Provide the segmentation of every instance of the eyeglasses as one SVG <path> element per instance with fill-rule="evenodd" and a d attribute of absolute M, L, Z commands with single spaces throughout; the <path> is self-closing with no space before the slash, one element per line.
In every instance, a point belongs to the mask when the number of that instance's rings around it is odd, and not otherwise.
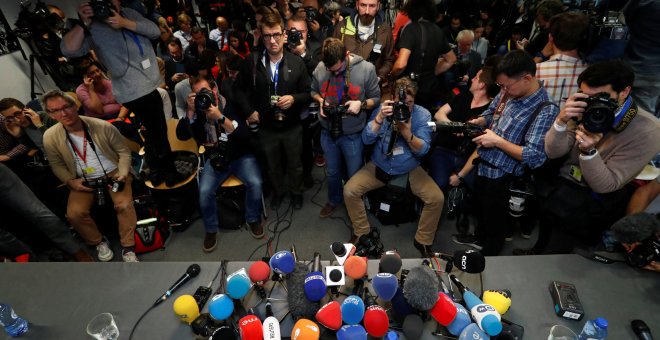
<path fill-rule="evenodd" d="M 65 111 L 67 111 L 73 107 L 74 107 L 74 105 L 68 104 L 58 109 L 47 110 L 46 112 L 51 115 L 57 115 L 62 113 Z"/>
<path fill-rule="evenodd" d="M 280 32 L 281 33 L 266 34 L 262 34 L 262 39 L 267 42 L 268 42 L 273 38 L 277 41 L 282 38 L 284 34 Z"/>
<path fill-rule="evenodd" d="M 520 77 L 510 84 L 509 85 L 505 85 L 498 83 L 496 83 L 497 86 L 506 91 L 507 91 L 513 86 L 521 80 L 525 78 L 524 77 L 525 76 Z"/>
<path fill-rule="evenodd" d="M 12 115 L 5 116 L 5 118 L 8 122 L 12 122 L 20 118 L 20 116 L 24 115 L 24 112 L 22 111 L 17 111 L 11 114 Z"/>

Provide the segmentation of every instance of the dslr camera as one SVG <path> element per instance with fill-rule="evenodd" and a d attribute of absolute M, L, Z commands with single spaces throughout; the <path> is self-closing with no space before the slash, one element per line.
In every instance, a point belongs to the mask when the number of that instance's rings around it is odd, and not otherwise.
<path fill-rule="evenodd" d="M 110 0 L 90 0 L 89 5 L 92 9 L 94 17 L 95 18 L 100 20 L 104 20 L 111 16 L 112 12 L 111 13 L 112 4 Z"/>
<path fill-rule="evenodd" d="M 345 118 L 347 111 L 347 107 L 343 105 L 332 105 L 324 107 L 324 112 L 327 117 L 329 121 L 329 130 L 330 136 L 334 139 L 338 138 L 343 135 L 343 125 L 342 121 L 344 116 Z"/>
<path fill-rule="evenodd" d="M 318 15 L 318 11 L 312 7 L 305 7 L 304 9 L 306 17 L 306 21 L 311 22 L 317 20 Z"/>
<path fill-rule="evenodd" d="M 216 102 L 214 93 L 210 90 L 206 88 L 202 88 L 196 95 L 194 101 L 195 109 L 198 113 L 204 111 L 208 109 L 213 105 L 217 105 Z"/>
<path fill-rule="evenodd" d="M 634 267 L 641 268 L 647 265 L 652 261 L 660 260 L 660 237 L 654 234 L 654 235 L 642 241 L 640 245 L 636 246 L 632 251 L 626 254 L 628 263 Z"/>
<path fill-rule="evenodd" d="M 287 42 L 289 49 L 293 50 L 294 49 L 301 44 L 302 40 L 302 32 L 297 30 L 296 28 L 292 28 L 287 31 Z"/>
<path fill-rule="evenodd" d="M 406 95 L 405 90 L 403 86 L 399 86 L 398 92 L 399 94 L 399 100 L 393 104 L 393 114 L 390 116 L 392 120 L 399 122 L 404 122 L 410 120 L 411 114 L 409 107 L 405 104 Z"/>
<path fill-rule="evenodd" d="M 101 206 L 105 205 L 105 194 L 108 186 L 110 185 L 111 191 L 115 193 L 123 191 L 125 183 L 123 182 L 116 181 L 113 179 L 109 180 L 104 177 L 82 182 L 84 186 L 94 189 L 97 200 L 97 205 Z"/>
<path fill-rule="evenodd" d="M 208 153 L 209 151 L 208 158 L 210 163 L 214 170 L 219 171 L 226 170 L 229 164 L 229 159 L 228 155 L 229 151 L 228 144 L 228 137 L 226 133 L 223 132 L 219 134 L 217 142 L 213 146 L 209 148 Z"/>
<path fill-rule="evenodd" d="M 277 106 L 280 96 L 278 95 L 271 95 L 270 98 L 271 108 L 273 109 L 274 113 L 274 123 L 276 127 L 283 127 L 286 120 L 286 116 L 282 110 L 282 109 Z"/>
<path fill-rule="evenodd" d="M 357 256 L 372 258 L 380 258 L 384 251 L 384 247 L 381 241 L 380 237 L 380 233 L 378 229 L 372 228 L 369 234 L 364 235 L 360 237 L 356 247 L 357 248 L 355 254 Z"/>
<path fill-rule="evenodd" d="M 580 121 L 586 130 L 592 133 L 602 133 L 610 130 L 614 121 L 615 114 L 619 104 L 614 100 L 610 98 L 610 95 L 604 92 L 602 92 L 584 99 L 581 98 L 577 100 L 586 102 L 587 106 L 582 115 L 582 120 Z"/>

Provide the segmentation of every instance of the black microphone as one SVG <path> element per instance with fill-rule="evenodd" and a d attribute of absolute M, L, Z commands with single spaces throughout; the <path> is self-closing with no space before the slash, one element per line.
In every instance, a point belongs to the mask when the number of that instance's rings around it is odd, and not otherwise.
<path fill-rule="evenodd" d="M 455 252 L 453 257 L 453 261 L 454 265 L 462 271 L 468 273 L 480 273 L 484 271 L 485 267 L 485 259 L 483 255 L 479 252 L 475 250 L 469 249 L 471 250 L 460 250 Z"/>
<path fill-rule="evenodd" d="M 159 304 L 164 301 L 171 296 L 174 291 L 175 291 L 192 278 L 196 277 L 200 272 L 200 266 L 197 264 L 193 264 L 188 267 L 185 274 L 176 281 L 162 296 L 155 301 L 154 306 Z"/>
<path fill-rule="evenodd" d="M 636 319 L 631 322 L 631 326 L 634 332 L 640 340 L 653 340 L 653 337 L 648 326 L 644 321 Z"/>

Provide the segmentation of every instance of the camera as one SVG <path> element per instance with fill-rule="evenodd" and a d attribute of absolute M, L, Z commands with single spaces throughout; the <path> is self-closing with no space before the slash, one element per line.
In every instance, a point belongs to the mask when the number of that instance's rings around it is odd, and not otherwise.
<path fill-rule="evenodd" d="M 219 136 L 217 141 L 213 147 L 209 148 L 209 154 L 208 158 L 210 163 L 214 170 L 218 171 L 222 171 L 227 169 L 229 163 L 228 150 L 229 152 L 228 143 L 228 137 L 226 133 L 222 132 Z"/>
<path fill-rule="evenodd" d="M 405 104 L 406 95 L 404 87 L 400 86 L 398 90 L 399 94 L 399 100 L 393 104 L 393 113 L 391 117 L 395 121 L 400 122 L 404 122 L 410 120 L 411 114 L 409 107 Z"/>
<path fill-rule="evenodd" d="M 291 29 L 287 31 L 287 42 L 289 49 L 294 49 L 301 44 L 302 40 L 302 32 L 297 30 L 296 28 L 291 28 Z"/>
<path fill-rule="evenodd" d="M 216 105 L 215 97 L 214 93 L 210 90 L 206 88 L 202 88 L 196 95 L 194 100 L 195 110 L 199 112 L 200 111 L 204 111 L 208 109 L 213 105 Z"/>
<path fill-rule="evenodd" d="M 581 98 L 577 100 L 586 102 L 587 106 L 582 115 L 582 119 L 580 122 L 588 132 L 595 133 L 602 133 L 610 130 L 614 121 L 615 113 L 618 107 L 618 104 L 615 100 L 611 99 L 609 93 L 602 92 L 584 99 Z"/>
<path fill-rule="evenodd" d="M 324 112 L 328 119 L 330 124 L 329 129 L 330 136 L 335 139 L 343 135 L 343 125 L 342 120 L 344 116 L 346 116 L 347 111 L 347 107 L 343 105 L 331 105 L 324 107 Z"/>
<path fill-rule="evenodd" d="M 639 268 L 643 267 L 647 265 L 652 261 L 660 259 L 660 238 L 658 235 L 654 235 L 642 241 L 640 245 L 636 246 L 632 251 L 626 254 L 628 263 L 632 266 Z"/>
<path fill-rule="evenodd" d="M 380 233 L 378 229 L 372 228 L 369 234 L 364 235 L 360 237 L 357 245 L 356 246 L 357 249 L 355 253 L 356 256 L 366 257 L 373 258 L 380 258 L 384 251 L 384 247 L 380 239 Z"/>
<path fill-rule="evenodd" d="M 87 181 L 82 182 L 84 186 L 94 189 L 95 197 L 96 195 L 98 205 L 101 206 L 105 205 L 105 193 L 108 183 L 105 177 Z"/>
<path fill-rule="evenodd" d="M 510 185 L 509 192 L 510 192 L 509 207 L 509 214 L 513 217 L 521 217 L 524 211 L 525 207 L 526 198 L 534 195 L 534 189 L 527 177 L 517 177 L 513 179 Z"/>
<path fill-rule="evenodd" d="M 278 95 L 271 95 L 270 98 L 271 102 L 271 106 L 274 111 L 274 123 L 276 127 L 282 127 L 284 124 L 286 120 L 286 116 L 282 110 L 282 109 L 277 106 L 280 96 Z"/>
<path fill-rule="evenodd" d="M 318 12 L 317 10 L 312 7 L 305 7 L 304 9 L 305 11 L 306 19 L 309 23 L 310 22 L 317 20 Z"/>
<path fill-rule="evenodd" d="M 111 13 L 112 3 L 108 0 L 90 0 L 89 5 L 92 9 L 94 17 L 100 20 L 104 20 L 111 16 L 112 12 Z"/>

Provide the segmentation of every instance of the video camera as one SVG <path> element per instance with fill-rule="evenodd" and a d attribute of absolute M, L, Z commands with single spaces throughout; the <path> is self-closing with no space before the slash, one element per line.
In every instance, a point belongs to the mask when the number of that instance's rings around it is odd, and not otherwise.
<path fill-rule="evenodd" d="M 92 9 L 94 16 L 94 18 L 100 20 L 104 20 L 111 16 L 112 14 L 111 10 L 113 6 L 110 0 L 90 0 L 88 4 Z"/>
<path fill-rule="evenodd" d="M 296 28 L 292 28 L 288 30 L 287 31 L 287 42 L 289 49 L 294 49 L 301 44 L 302 40 L 302 32 L 297 30 Z"/>
<path fill-rule="evenodd" d="M 582 115 L 582 119 L 578 122 L 583 124 L 585 129 L 589 132 L 594 133 L 600 133 L 608 131 L 612 129 L 612 125 L 614 121 L 616 111 L 618 108 L 618 103 L 610 97 L 609 93 L 602 92 L 592 96 L 578 100 L 586 102 L 587 106 Z"/>
<path fill-rule="evenodd" d="M 332 138 L 334 139 L 338 138 L 343 135 L 343 126 L 342 119 L 346 116 L 347 112 L 347 107 L 344 105 L 331 105 L 323 107 L 324 112 L 330 123 L 329 132 Z"/>
<path fill-rule="evenodd" d="M 656 261 L 660 260 L 660 236 L 654 235 L 642 241 L 640 245 L 636 246 L 632 251 L 626 254 L 628 263 L 632 266 L 639 268 L 643 267 L 647 265 L 652 261 Z"/>
<path fill-rule="evenodd" d="M 84 186 L 94 189 L 97 200 L 98 205 L 101 206 L 105 205 L 105 193 L 109 185 L 111 186 L 111 191 L 114 193 L 123 191 L 125 184 L 124 182 L 116 181 L 114 179 L 108 180 L 105 176 L 97 179 L 82 182 Z"/>

